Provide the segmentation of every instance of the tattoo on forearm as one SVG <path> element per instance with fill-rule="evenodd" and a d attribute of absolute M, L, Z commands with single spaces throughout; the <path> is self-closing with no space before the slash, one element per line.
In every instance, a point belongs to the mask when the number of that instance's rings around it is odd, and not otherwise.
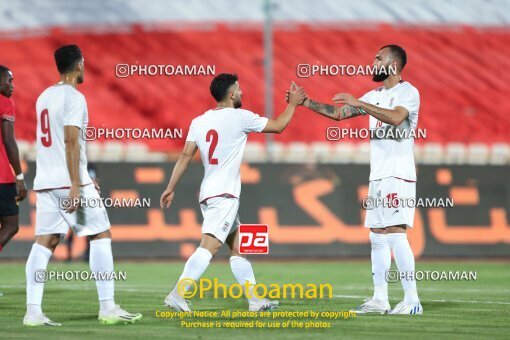
<path fill-rule="evenodd" d="M 308 107 L 312 110 L 316 112 L 326 116 L 330 118 L 337 119 L 338 115 L 335 109 L 335 106 L 332 105 L 319 103 L 310 99 L 309 102 Z"/>
<path fill-rule="evenodd" d="M 357 108 L 347 105 L 343 105 L 345 106 L 341 107 L 341 113 L 339 118 L 340 120 L 357 116 L 361 114 Z"/>
<path fill-rule="evenodd" d="M 361 114 L 357 108 L 347 105 L 340 107 L 328 104 L 324 104 L 314 101 L 310 99 L 308 104 L 308 108 L 329 118 L 337 120 L 347 119 L 361 115 Z"/>

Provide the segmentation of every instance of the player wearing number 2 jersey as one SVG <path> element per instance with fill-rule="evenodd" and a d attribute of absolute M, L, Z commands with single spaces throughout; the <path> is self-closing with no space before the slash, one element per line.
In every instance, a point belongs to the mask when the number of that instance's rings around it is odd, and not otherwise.
<path fill-rule="evenodd" d="M 385 45 L 378 51 L 373 64 L 377 70 L 373 77 L 374 81 L 384 83 L 381 87 L 369 92 L 358 100 L 349 94 L 342 93 L 334 96 L 333 101 L 343 107 L 323 104 L 307 99 L 304 104 L 312 110 L 335 120 L 341 120 L 368 114 L 370 130 L 384 130 L 383 133 L 373 133 L 377 136 L 395 136 L 398 129 L 402 138 L 373 138 L 370 142 L 370 157 L 369 200 L 377 204 L 366 212 L 365 226 L 370 228 L 372 271 L 374 286 L 374 295 L 354 310 L 358 313 L 382 313 L 415 315 L 423 313 L 414 279 L 415 261 L 406 233 L 407 229 L 413 226 L 414 208 L 400 205 L 398 199 L 415 199 L 416 176 L 413 149 L 414 145 L 413 134 L 409 132 L 417 126 L 420 101 L 418 90 L 409 83 L 402 80 L 400 75 L 407 62 L 406 51 L 397 45 Z M 398 270 L 405 275 L 401 280 L 404 291 L 404 299 L 391 310 L 388 300 L 388 288 L 386 276 L 391 264 L 391 250 L 393 253 Z"/>
<path fill-rule="evenodd" d="M 40 95 L 36 103 L 37 123 L 37 165 L 34 186 L 37 195 L 36 214 L 35 241 L 26 264 L 27 296 L 27 310 L 23 323 L 28 326 L 61 326 L 44 315 L 41 307 L 46 269 L 51 256 L 63 235 L 67 234 L 70 225 L 78 236 L 87 236 L 90 240 L 90 270 L 95 273 L 114 273 L 111 245 L 110 223 L 104 206 L 93 203 L 80 207 L 79 202 L 84 200 L 99 202 L 99 187 L 94 185 L 88 173 L 85 145 L 85 141 L 81 136 L 88 123 L 88 115 L 85 97 L 75 88 L 84 81 L 84 61 L 80 48 L 75 45 L 67 45 L 56 50 L 54 55 L 61 81 L 51 86 Z M 111 278 L 96 281 L 99 300 L 99 321 L 106 324 L 133 322 L 141 318 L 141 314 L 130 314 L 114 303 L 114 284 L 111 275 L 100 274 Z M 84 219 L 77 219 L 77 208 Z"/>
<path fill-rule="evenodd" d="M 296 107 L 302 104 L 306 97 L 303 89 L 292 83 L 289 93 L 289 104 L 284 112 L 275 119 L 268 119 L 241 108 L 241 91 L 236 74 L 221 74 L 213 79 L 210 87 L 211 93 L 217 102 L 217 107 L 206 112 L 192 121 L 183 151 L 173 170 L 168 186 L 161 196 L 161 207 L 169 208 L 174 197 L 174 190 L 197 150 L 199 150 L 204 167 L 204 178 L 201 185 L 199 200 L 204 220 L 202 228 L 202 240 L 200 245 L 187 261 L 177 284 L 164 301 L 166 305 L 178 311 L 190 311 L 189 307 L 185 299 L 185 291 L 191 286 L 184 279 L 198 280 L 209 265 L 210 261 L 225 242 L 230 248 L 230 263 L 233 274 L 240 285 L 245 286 L 246 280 L 252 285 L 256 284 L 251 264 L 239 251 L 238 212 L 241 189 L 240 168 L 248 133 L 256 132 L 271 133 L 281 133 L 292 119 Z M 256 298 L 251 292 L 247 290 L 246 295 L 248 299 L 250 311 L 270 310 L 277 306 L 279 302 Z"/>

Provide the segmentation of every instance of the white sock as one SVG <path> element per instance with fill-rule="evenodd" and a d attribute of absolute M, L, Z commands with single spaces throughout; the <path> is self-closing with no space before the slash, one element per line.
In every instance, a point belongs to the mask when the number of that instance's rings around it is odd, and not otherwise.
<path fill-rule="evenodd" d="M 388 240 L 394 255 L 395 261 L 399 272 L 413 273 L 412 276 L 408 275 L 404 275 L 401 281 L 404 291 L 405 296 L 404 299 L 407 304 L 415 304 L 419 302 L 416 285 L 416 281 L 414 280 L 415 264 L 414 256 L 405 233 L 388 233 Z"/>
<path fill-rule="evenodd" d="M 114 269 L 113 258 L 111 246 L 111 238 L 103 238 L 90 241 L 90 249 L 89 264 L 92 272 L 97 273 L 113 273 Z M 100 306 L 100 311 L 105 312 L 109 311 L 115 307 L 114 296 L 114 280 L 96 280 L 96 285 Z"/>
<path fill-rule="evenodd" d="M 116 306 L 114 299 L 111 299 L 107 300 L 101 300 L 99 301 L 100 305 L 100 311 L 103 312 L 108 312 L 113 310 Z"/>
<path fill-rule="evenodd" d="M 178 282 L 185 278 L 195 280 L 193 281 L 198 281 L 207 268 L 213 256 L 210 251 L 204 248 L 198 247 L 195 251 L 189 258 L 185 264 L 183 272 L 180 277 Z M 177 284 L 172 291 L 173 294 L 180 296 L 178 290 Z M 190 285 L 186 287 L 186 291 L 189 289 Z"/>
<path fill-rule="evenodd" d="M 46 271 L 48 263 L 52 255 L 52 251 L 44 246 L 34 243 L 26 263 L 26 277 L 27 313 L 35 314 L 42 313 L 41 307 L 44 288 L 44 281 L 46 277 Z"/>
<path fill-rule="evenodd" d="M 254 295 L 253 290 L 255 284 L 256 286 L 256 282 L 251 264 L 248 260 L 242 257 L 238 256 L 230 256 L 230 263 L 231 269 L 238 283 L 244 288 L 247 280 L 251 285 L 249 291 L 250 300 L 258 300 Z M 248 295 L 246 291 L 245 294 Z"/>
<path fill-rule="evenodd" d="M 38 315 L 42 314 L 42 310 L 41 305 L 29 304 L 27 304 L 27 311 L 26 313 L 30 315 Z"/>
<path fill-rule="evenodd" d="M 372 271 L 374 286 L 374 292 L 373 299 L 385 302 L 388 302 L 388 283 L 386 277 L 386 272 L 390 269 L 391 263 L 391 253 L 390 246 L 388 242 L 388 238 L 386 234 L 381 234 L 370 232 L 369 236 L 371 244 L 371 255 Z"/>

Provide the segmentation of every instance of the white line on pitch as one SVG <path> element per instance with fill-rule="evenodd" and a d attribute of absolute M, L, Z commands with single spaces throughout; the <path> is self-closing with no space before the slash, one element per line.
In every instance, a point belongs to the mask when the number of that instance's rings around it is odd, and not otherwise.
<path fill-rule="evenodd" d="M 167 292 L 171 288 L 164 289 L 160 286 L 151 287 L 149 286 L 134 286 L 137 288 L 118 287 L 114 290 L 118 291 L 133 292 L 144 292 L 163 293 Z M 489 304 L 510 305 L 510 302 L 481 301 L 463 300 L 440 300 L 437 299 L 433 300 L 423 300 L 421 301 L 435 302 L 448 303 L 452 303 Z M 59 284 L 57 285 L 52 285 L 51 289 L 52 288 L 65 289 L 74 289 L 78 288 L 86 290 L 96 290 L 96 286 L 89 284 Z M 355 295 L 333 295 L 334 298 L 358 299 L 362 299 L 367 298 L 367 296 Z M 0 288 L 25 288 L 25 285 L 1 285 Z M 479 291 L 485 291 L 484 289 Z"/>

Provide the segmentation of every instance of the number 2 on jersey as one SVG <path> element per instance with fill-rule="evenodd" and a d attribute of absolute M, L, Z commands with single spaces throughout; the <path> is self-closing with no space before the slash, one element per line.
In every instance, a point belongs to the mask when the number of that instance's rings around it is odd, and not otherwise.
<path fill-rule="evenodd" d="M 210 142 L 208 157 L 209 164 L 213 165 L 217 165 L 218 163 L 218 159 L 213 157 L 214 152 L 218 143 L 218 134 L 216 130 L 212 129 L 207 132 L 206 137 L 206 142 Z"/>
<path fill-rule="evenodd" d="M 41 112 L 40 116 L 40 120 L 41 134 L 42 132 L 41 138 L 41 142 L 44 147 L 50 147 L 52 144 L 51 134 L 50 127 L 50 123 L 49 118 L 48 111 L 49 110 L 45 109 Z"/>

